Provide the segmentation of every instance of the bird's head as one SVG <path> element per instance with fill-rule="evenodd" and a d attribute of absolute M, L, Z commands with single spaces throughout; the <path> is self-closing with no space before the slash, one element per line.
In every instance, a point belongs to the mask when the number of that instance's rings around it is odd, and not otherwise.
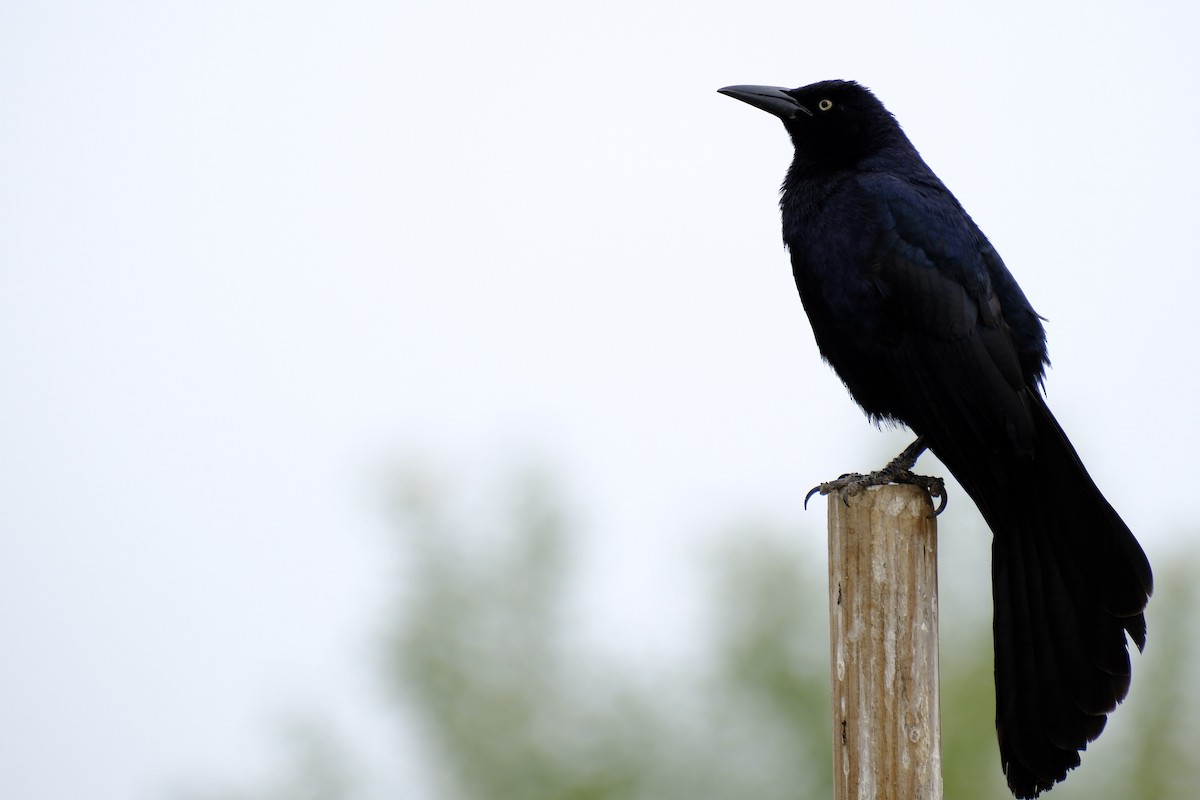
<path fill-rule="evenodd" d="M 895 119 L 868 89 L 852 81 L 829 80 L 794 89 L 767 86 L 743 85 L 725 87 L 718 91 L 779 117 L 792 138 L 798 159 L 830 168 L 850 167 L 893 144 L 907 141 Z"/>

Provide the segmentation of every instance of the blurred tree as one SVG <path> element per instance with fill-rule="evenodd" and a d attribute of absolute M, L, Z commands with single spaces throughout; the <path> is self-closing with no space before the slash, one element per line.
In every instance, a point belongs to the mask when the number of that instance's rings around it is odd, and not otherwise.
<path fill-rule="evenodd" d="M 428 491 L 410 482 L 400 503 L 411 552 L 417 556 L 409 571 L 408 596 L 397 611 L 398 627 L 391 635 L 389 676 L 400 699 L 415 702 L 426 734 L 437 745 L 446 769 L 440 796 L 542 800 L 635 797 L 648 772 L 647 745 L 658 723 L 648 705 L 613 691 L 603 696 L 583 684 L 583 666 L 573 662 L 562 641 L 560 620 L 565 540 L 562 518 L 544 491 L 526 485 L 510 522 L 501 522 L 500 551 L 480 558 L 493 537 L 472 537 L 470 556 L 461 549 L 464 541 Z"/>
<path fill-rule="evenodd" d="M 668 690 L 572 646 L 564 631 L 569 530 L 550 490 L 534 479 L 521 483 L 508 513 L 463 509 L 420 480 L 405 479 L 397 507 L 408 564 L 385 647 L 385 672 L 401 713 L 415 711 L 421 736 L 429 745 L 434 796 L 462 800 L 660 800 L 753 797 L 757 800 L 796 800 L 831 796 L 831 768 L 827 610 L 824 568 L 807 562 L 787 537 L 763 527 L 739 530 L 718 558 L 709 667 L 682 666 L 670 677 Z M 1113 719 L 1113 728 L 1084 757 L 1084 766 L 1049 795 L 1054 800 L 1113 797 L 1170 800 L 1194 797 L 1200 784 L 1200 762 L 1194 757 L 1200 692 L 1192 678 L 1199 660 L 1193 558 L 1161 569 L 1151 613 L 1150 649 L 1138 662 L 1132 697 Z M 981 609 L 948 624 L 943 613 L 942 660 L 943 763 L 946 798 L 1008 799 L 1000 771 L 993 727 L 990 621 Z M 361 796 L 331 744 L 305 735 L 296 751 L 295 774 L 258 793 L 211 792 L 207 797 L 265 800 L 341 800 Z M 954 607 L 953 586 L 943 583 L 942 608 Z"/>

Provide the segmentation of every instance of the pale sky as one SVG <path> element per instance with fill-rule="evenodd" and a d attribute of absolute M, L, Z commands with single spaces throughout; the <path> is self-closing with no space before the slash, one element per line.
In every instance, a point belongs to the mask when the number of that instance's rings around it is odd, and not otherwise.
<path fill-rule="evenodd" d="M 799 509 L 806 488 L 850 469 L 869 468 L 908 437 L 872 429 L 816 354 L 781 244 L 775 198 L 791 149 L 778 121 L 715 92 L 721 85 L 855 79 L 874 89 L 996 246 L 1047 324 L 1053 368 L 1047 382 L 1050 403 L 1102 488 L 1159 564 L 1197 528 L 1188 484 L 1197 454 L 1197 258 L 1200 13 L 1195 3 L 690 3 L 139 2 L 41 2 L 0 7 L 0 630 L 0 798 L 157 798 L 197 777 L 241 779 L 270 751 L 273 718 L 296 707 L 328 707 L 353 733 L 372 723 L 371 635 L 398 574 L 385 511 L 388 470 L 397 463 L 426 464 L 459 486 L 501 488 L 505 472 L 534 462 L 553 471 L 581 523 L 586 637 L 615 650 L 687 647 L 669 635 L 689 613 L 684 571 L 703 540 L 748 513 L 821 537 L 824 513 Z M 961 494 L 940 524 L 975 529 L 974 512 Z"/>

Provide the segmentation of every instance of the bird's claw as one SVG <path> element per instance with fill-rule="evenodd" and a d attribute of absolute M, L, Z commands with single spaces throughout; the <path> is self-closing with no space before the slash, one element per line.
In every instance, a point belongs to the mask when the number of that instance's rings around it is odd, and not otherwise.
<path fill-rule="evenodd" d="M 867 474 L 850 473 L 841 475 L 837 479 L 819 484 L 808 492 L 804 501 L 804 509 L 813 495 L 817 494 L 826 495 L 837 492 L 845 505 L 849 506 L 849 498 L 860 493 L 869 487 L 893 484 L 903 484 L 914 485 L 924 489 L 930 499 L 938 498 L 939 502 L 934 512 L 935 517 L 941 514 L 947 506 L 948 496 L 942 478 L 918 475 L 907 469 L 886 468 Z"/>

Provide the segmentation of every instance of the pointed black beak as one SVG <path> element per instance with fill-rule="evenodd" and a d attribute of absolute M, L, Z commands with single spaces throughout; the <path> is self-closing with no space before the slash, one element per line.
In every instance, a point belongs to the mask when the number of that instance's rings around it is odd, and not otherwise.
<path fill-rule="evenodd" d="M 802 113 L 808 116 L 813 116 L 812 112 L 798 102 L 781 87 L 749 85 L 736 85 L 722 88 L 717 91 L 784 119 L 795 119 L 798 114 Z"/>

